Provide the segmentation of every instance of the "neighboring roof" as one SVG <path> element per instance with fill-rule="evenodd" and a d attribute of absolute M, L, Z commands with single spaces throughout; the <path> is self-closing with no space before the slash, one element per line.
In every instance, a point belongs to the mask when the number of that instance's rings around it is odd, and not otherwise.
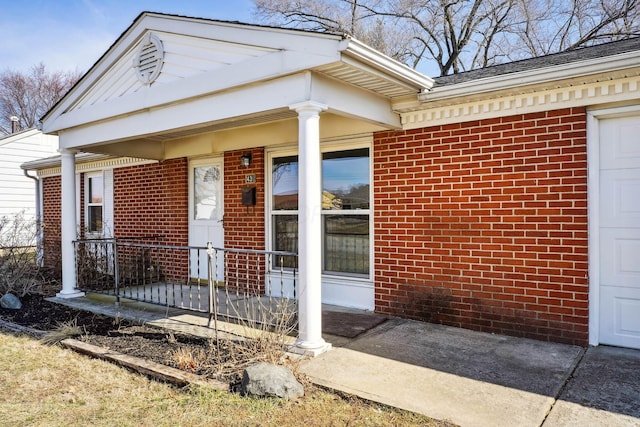
<path fill-rule="evenodd" d="M 35 128 L 31 128 L 14 133 L 10 134 L 0 137 L 0 145 L 2 145 L 10 143 L 32 135 L 34 135 L 40 132 Z"/>
<path fill-rule="evenodd" d="M 575 62 L 601 58 L 640 50 L 640 37 L 635 37 L 629 39 L 611 42 L 543 56 L 496 65 L 460 73 L 434 78 L 434 89 L 445 86 L 486 78 L 561 65 L 566 65 Z"/>

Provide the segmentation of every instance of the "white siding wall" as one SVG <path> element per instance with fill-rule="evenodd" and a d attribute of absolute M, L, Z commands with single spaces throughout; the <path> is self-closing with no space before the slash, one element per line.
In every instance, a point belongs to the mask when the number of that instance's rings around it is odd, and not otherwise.
<path fill-rule="evenodd" d="M 24 211 L 26 218 L 35 218 L 36 193 L 34 180 L 26 177 L 20 166 L 24 162 L 57 155 L 58 137 L 46 135 L 36 130 L 29 130 L 0 139 L 0 216 L 12 216 Z"/>

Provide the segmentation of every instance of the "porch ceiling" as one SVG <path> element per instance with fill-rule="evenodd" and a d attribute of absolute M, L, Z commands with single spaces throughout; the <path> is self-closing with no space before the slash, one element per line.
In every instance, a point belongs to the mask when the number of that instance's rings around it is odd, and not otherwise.
<path fill-rule="evenodd" d="M 279 110 L 263 113 L 230 118 L 202 126 L 195 126 L 191 128 L 166 132 L 146 137 L 145 139 L 152 141 L 169 141 L 199 134 L 249 126 L 253 126 L 276 121 L 294 118 L 296 117 L 295 111 L 288 109 Z"/>
<path fill-rule="evenodd" d="M 120 141 L 111 141 L 91 146 L 81 151 L 117 157 L 130 157 L 154 160 L 163 160 L 182 157 L 201 156 L 233 150 L 297 143 L 298 134 L 298 122 L 296 113 L 288 109 L 257 117 L 246 117 L 235 120 L 223 121 L 203 127 L 196 127 L 179 131 Z M 336 141 L 345 137 L 344 129 L 349 129 L 350 135 L 355 136 L 369 134 L 387 129 L 382 126 L 355 118 L 329 113 L 322 113 L 321 139 Z"/>

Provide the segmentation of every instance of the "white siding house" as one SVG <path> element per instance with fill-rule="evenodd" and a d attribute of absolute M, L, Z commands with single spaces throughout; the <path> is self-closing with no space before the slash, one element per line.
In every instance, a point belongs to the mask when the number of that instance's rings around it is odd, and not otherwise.
<path fill-rule="evenodd" d="M 57 154 L 58 142 L 58 136 L 46 135 L 36 129 L 30 129 L 9 135 L 0 139 L 0 217 L 11 216 L 24 212 L 26 218 L 35 218 L 36 212 L 36 186 L 33 180 L 26 176 L 20 165 L 25 162 L 52 156 Z"/>

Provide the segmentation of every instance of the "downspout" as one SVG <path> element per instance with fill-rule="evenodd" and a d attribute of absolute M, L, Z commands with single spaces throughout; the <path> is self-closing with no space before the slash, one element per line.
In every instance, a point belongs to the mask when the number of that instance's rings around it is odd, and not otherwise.
<path fill-rule="evenodd" d="M 35 181 L 35 212 L 37 232 L 36 233 L 36 239 L 37 255 L 36 255 L 39 266 L 42 266 L 43 260 L 43 244 L 42 225 L 41 206 L 40 183 L 40 179 L 36 176 L 29 175 L 28 170 L 24 168 L 23 172 L 25 176 Z"/>

